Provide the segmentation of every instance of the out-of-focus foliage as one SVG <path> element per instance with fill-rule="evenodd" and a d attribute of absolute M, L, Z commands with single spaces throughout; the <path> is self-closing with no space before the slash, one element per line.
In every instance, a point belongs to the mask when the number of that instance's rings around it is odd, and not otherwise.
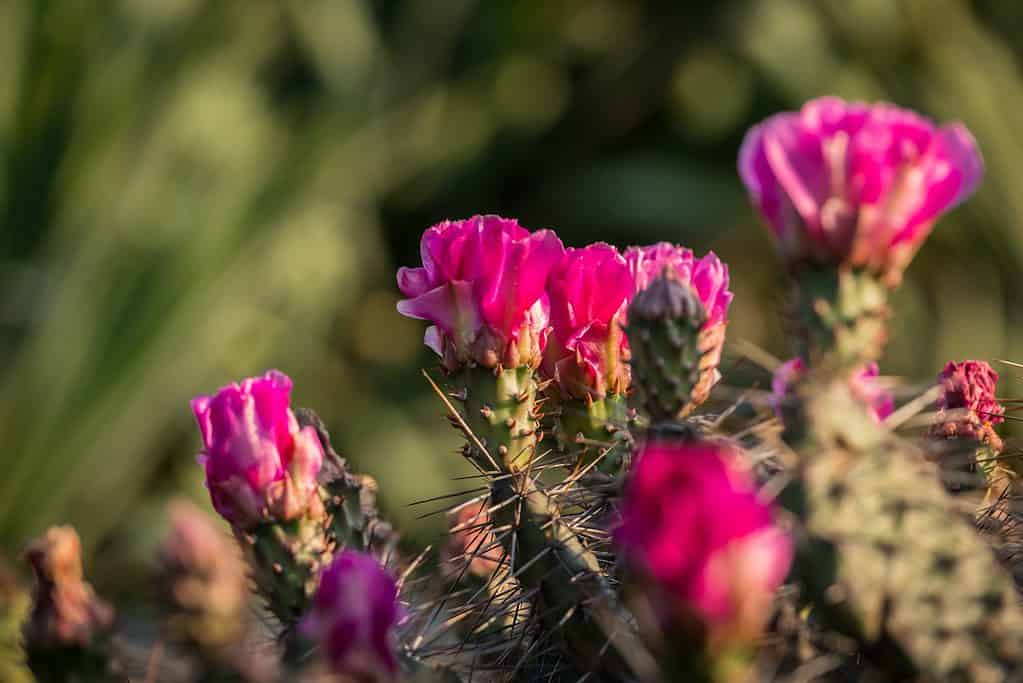
<path fill-rule="evenodd" d="M 436 220 L 490 211 L 519 217 L 527 227 L 554 227 L 572 245 L 603 239 L 622 244 L 669 239 L 716 251 L 730 263 L 736 297 L 729 334 L 784 356 L 779 271 L 733 170 L 738 143 L 752 121 L 820 94 L 892 100 L 942 119 L 961 118 L 976 135 L 988 162 L 988 176 L 976 198 L 942 224 L 909 271 L 884 372 L 928 380 L 949 357 L 1023 358 L 1023 307 L 1015 305 L 1014 286 L 1023 276 L 1023 138 L 1017 122 L 1023 99 L 1019 44 L 1023 5 L 995 0 L 745 0 L 713 3 L 624 0 L 117 0 L 7 0 L 0 5 L 0 433 L 0 546 L 13 553 L 29 535 L 58 520 L 74 522 L 88 545 L 146 557 L 148 531 L 167 494 L 184 490 L 202 499 L 201 472 L 193 457 L 199 443 L 186 402 L 193 395 L 275 365 L 293 375 L 297 403 L 320 411 L 342 453 L 379 479 L 383 502 L 415 543 L 430 542 L 440 520 L 418 521 L 408 502 L 467 487 L 447 481 L 465 467 L 451 452 L 458 438 L 437 428 L 440 407 L 416 371 L 434 362 L 420 345 L 421 327 L 395 314 L 394 267 L 415 262 L 419 232 Z M 731 374 L 740 383 L 764 378 L 741 366 Z"/>

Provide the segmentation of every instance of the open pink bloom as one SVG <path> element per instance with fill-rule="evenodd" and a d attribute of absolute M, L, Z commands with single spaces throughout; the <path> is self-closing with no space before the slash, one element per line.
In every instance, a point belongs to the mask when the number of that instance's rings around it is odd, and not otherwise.
<path fill-rule="evenodd" d="M 958 123 L 940 127 L 911 111 L 888 104 L 848 103 L 832 96 L 808 101 L 799 112 L 787 112 L 775 115 L 749 130 L 741 148 L 738 163 L 740 175 L 758 209 L 766 218 L 791 269 L 808 262 L 828 266 L 844 265 L 869 268 L 893 286 L 929 233 L 936 218 L 971 195 L 983 175 L 983 164 L 975 142 L 966 128 Z"/>
<path fill-rule="evenodd" d="M 769 614 L 772 596 L 787 574 L 793 551 L 791 540 L 774 524 L 770 508 L 758 499 L 751 477 L 737 462 L 737 454 L 718 444 L 700 441 L 687 443 L 652 442 L 640 450 L 623 500 L 622 523 L 615 536 L 616 542 L 652 582 L 653 606 L 664 605 L 663 619 L 668 621 L 698 617 L 712 633 L 727 639 L 755 637 Z"/>
<path fill-rule="evenodd" d="M 292 381 L 280 371 L 271 370 L 261 377 L 255 377 L 222 388 L 213 396 L 200 396 L 192 400 L 191 405 L 203 437 L 204 449 L 199 458 L 206 471 L 206 481 L 215 509 L 235 527 L 246 529 L 268 519 L 282 521 L 294 519 L 319 506 L 317 476 L 322 464 L 323 450 L 314 427 L 300 428 L 289 406 Z"/>
<path fill-rule="evenodd" d="M 729 289 L 729 269 L 712 251 L 699 259 L 695 259 L 692 250 L 665 242 L 655 244 L 642 247 L 631 247 L 626 250 L 625 257 L 633 277 L 634 287 L 633 294 L 644 289 L 668 268 L 679 281 L 690 286 L 701 302 L 707 317 L 700 334 L 699 349 L 703 355 L 701 359 L 701 378 L 692 393 L 693 404 L 699 404 L 706 400 L 711 389 L 720 376 L 717 370 L 724 345 L 728 308 L 734 296 Z"/>
<path fill-rule="evenodd" d="M 949 361 L 938 377 L 938 383 L 943 391 L 938 403 L 938 415 L 931 433 L 948 438 L 965 438 L 988 442 L 1000 448 L 1001 442 L 992 426 L 1004 421 L 1004 407 L 996 399 L 997 372 L 985 361 L 969 360 L 960 362 Z"/>
<path fill-rule="evenodd" d="M 878 382 L 879 368 L 875 362 L 869 362 L 854 371 L 850 378 L 850 387 L 855 397 L 869 408 L 876 421 L 881 423 L 894 411 L 894 396 Z M 806 370 L 806 366 L 801 358 L 797 357 L 787 361 L 777 368 L 772 379 L 772 396 L 776 410 L 779 410 L 782 402 L 790 391 L 791 386 L 802 378 Z"/>
<path fill-rule="evenodd" d="M 384 683 L 398 680 L 398 664 L 396 654 L 395 629 L 401 616 L 396 582 L 373 557 L 365 553 L 350 550 L 342 552 L 321 574 L 319 585 L 311 607 L 300 623 L 301 633 L 320 645 L 320 650 L 330 670 L 348 680 L 370 683 Z"/>
<path fill-rule="evenodd" d="M 665 268 L 670 268 L 681 282 L 690 285 L 697 293 L 707 315 L 705 329 L 727 322 L 727 310 L 734 296 L 729 289 L 729 275 L 727 266 L 712 252 L 699 259 L 695 259 L 692 250 L 665 242 L 661 242 L 650 246 L 628 248 L 624 254 L 633 277 L 635 292 L 646 288 L 653 279 L 661 275 Z"/>
<path fill-rule="evenodd" d="M 545 289 L 548 274 L 564 253 L 564 247 L 554 232 L 547 230 L 530 233 L 514 220 L 488 215 L 457 221 L 445 221 L 425 230 L 421 242 L 422 268 L 400 268 L 397 275 L 399 290 L 408 298 L 398 303 L 400 314 L 433 322 L 426 332 L 425 343 L 440 355 L 449 369 L 472 361 L 490 368 L 499 364 L 511 367 L 539 364 L 547 333 L 549 309 Z"/>
<path fill-rule="evenodd" d="M 544 352 L 543 371 L 548 378 L 555 380 L 562 394 L 567 397 L 600 399 L 611 393 L 624 393 L 629 383 L 629 366 L 622 361 L 628 358 L 628 346 L 622 327 L 626 307 L 634 290 L 633 279 L 626 261 L 614 246 L 597 242 L 581 249 L 568 249 L 549 277 L 547 291 L 550 303 L 551 332 Z"/>

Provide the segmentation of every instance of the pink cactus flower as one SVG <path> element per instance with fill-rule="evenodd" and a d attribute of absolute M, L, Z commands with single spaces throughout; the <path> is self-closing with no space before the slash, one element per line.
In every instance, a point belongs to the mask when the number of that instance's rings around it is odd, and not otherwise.
<path fill-rule="evenodd" d="M 705 309 L 707 316 L 706 329 L 727 322 L 727 312 L 734 295 L 729 289 L 729 275 L 727 266 L 712 252 L 699 259 L 695 259 L 692 250 L 665 242 L 661 242 L 650 246 L 632 247 L 626 250 L 625 257 L 634 280 L 634 292 L 644 289 L 669 266 L 680 281 L 693 287 Z"/>
<path fill-rule="evenodd" d="M 629 383 L 628 348 L 622 325 L 627 304 L 634 290 L 633 278 L 628 265 L 616 248 L 604 243 L 596 243 L 581 249 L 568 249 L 549 277 L 547 288 L 551 310 L 551 332 L 545 349 L 542 369 L 546 377 L 554 380 L 562 395 L 571 398 L 604 398 L 608 393 L 623 394 Z"/>
<path fill-rule="evenodd" d="M 646 288 L 653 279 L 661 275 L 666 268 L 670 269 L 679 281 L 692 287 L 703 305 L 707 317 L 700 334 L 699 349 L 703 355 L 701 359 L 701 378 L 692 391 L 693 404 L 698 405 L 706 400 L 712 387 L 721 378 L 717 370 L 724 346 L 728 308 L 734 296 L 729 289 L 729 269 L 712 251 L 699 259 L 695 259 L 692 250 L 665 242 L 649 246 L 628 248 L 624 254 L 635 284 L 633 294 Z"/>
<path fill-rule="evenodd" d="M 319 644 L 321 653 L 329 669 L 344 679 L 366 683 L 390 683 L 398 680 L 395 629 L 401 616 L 396 582 L 371 555 L 355 551 L 344 551 L 321 573 L 319 585 L 311 607 L 298 627 L 306 637 Z"/>
<path fill-rule="evenodd" d="M 992 445 L 1000 450 L 1002 442 L 994 430 L 993 425 L 1003 422 L 1005 409 L 996 398 L 997 373 L 986 361 L 968 360 L 960 362 L 949 361 L 938 377 L 938 383 L 942 390 L 942 394 L 938 401 L 938 414 L 931 433 L 941 437 L 975 439 Z"/>
<path fill-rule="evenodd" d="M 547 230 L 530 233 L 514 220 L 489 215 L 439 223 L 424 232 L 421 242 L 422 268 L 400 268 L 397 275 L 399 290 L 408 298 L 398 303 L 398 311 L 403 315 L 432 322 L 425 335 L 425 343 L 441 356 L 446 367 L 451 370 L 470 362 L 493 368 L 499 364 L 510 367 L 539 365 L 548 330 L 549 307 L 545 291 L 548 274 L 564 254 L 564 247 L 554 232 Z"/>
<path fill-rule="evenodd" d="M 614 538 L 630 559 L 652 583 L 648 586 L 655 609 L 663 608 L 662 619 L 668 622 L 696 618 L 705 624 L 713 638 L 754 638 L 768 617 L 772 596 L 787 574 L 793 551 L 791 540 L 775 525 L 770 508 L 758 499 L 751 477 L 738 463 L 738 456 L 726 446 L 700 441 L 687 443 L 652 442 L 641 449 L 624 496 L 621 525 Z"/>
<path fill-rule="evenodd" d="M 957 123 L 941 127 L 911 111 L 888 104 L 848 103 L 833 96 L 808 101 L 799 112 L 785 112 L 771 117 L 748 131 L 739 154 L 738 171 L 754 202 L 771 227 L 782 254 L 792 270 L 807 264 L 867 268 L 881 276 L 890 287 L 898 284 L 903 271 L 930 232 L 936 218 L 973 194 L 983 174 L 982 160 L 973 137 L 963 125 Z"/>
<path fill-rule="evenodd" d="M 850 377 L 850 387 L 855 397 L 870 409 L 871 413 L 877 422 L 882 422 L 894 411 L 894 396 L 877 381 L 879 370 L 877 363 L 869 362 L 854 371 Z M 806 370 L 805 364 L 801 358 L 797 357 L 787 361 L 777 368 L 772 379 L 772 398 L 776 410 L 780 410 L 780 406 L 790 390 L 791 386 L 802 378 Z"/>
<path fill-rule="evenodd" d="M 323 461 L 322 446 L 313 427 L 300 428 L 289 404 L 292 381 L 280 371 L 271 370 L 261 377 L 249 378 L 221 389 L 213 396 L 198 396 L 191 403 L 205 446 L 198 460 L 205 468 L 207 485 L 215 509 L 236 528 L 248 529 L 270 519 L 284 521 L 319 512 L 322 508 L 317 491 L 317 477 Z"/>

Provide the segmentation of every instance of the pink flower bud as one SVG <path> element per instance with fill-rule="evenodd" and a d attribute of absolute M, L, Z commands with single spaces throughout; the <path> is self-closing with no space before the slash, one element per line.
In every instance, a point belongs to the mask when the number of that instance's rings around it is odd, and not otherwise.
<path fill-rule="evenodd" d="M 942 394 L 938 401 L 938 414 L 931 433 L 940 437 L 973 439 L 990 444 L 1000 450 L 1001 441 L 992 426 L 1002 422 L 1005 409 L 996 399 L 997 372 L 985 361 L 968 360 L 960 362 L 949 361 L 938 377 L 938 383 L 942 390 Z"/>
<path fill-rule="evenodd" d="M 886 104 L 848 103 L 833 96 L 808 101 L 799 112 L 785 112 L 772 117 L 749 130 L 740 151 L 738 164 L 743 183 L 773 231 L 782 254 L 791 270 L 808 263 L 826 266 L 866 267 L 894 286 L 939 217 L 972 194 L 983 175 L 983 164 L 975 142 L 966 128 L 958 123 L 940 127 L 911 111 Z"/>
<path fill-rule="evenodd" d="M 633 278 L 625 260 L 615 247 L 604 243 L 596 243 L 581 249 L 569 249 L 551 273 L 547 287 L 551 311 L 551 332 L 545 350 L 542 369 L 546 377 L 554 380 L 564 397 L 602 399 L 609 393 L 620 394 L 625 392 L 629 385 L 628 351 L 628 346 L 622 327 L 626 306 L 634 290 Z"/>
<path fill-rule="evenodd" d="M 405 316 L 431 321 L 424 342 L 442 357 L 445 366 L 452 369 L 470 362 L 493 368 L 499 364 L 509 367 L 538 366 L 548 333 L 549 307 L 545 291 L 548 274 L 564 253 L 563 245 L 554 232 L 547 230 L 530 233 L 514 220 L 489 215 L 439 223 L 424 232 L 421 243 L 422 268 L 400 268 L 397 275 L 399 290 L 408 298 L 398 303 L 398 311 Z"/>
<path fill-rule="evenodd" d="M 231 384 L 219 390 L 215 396 L 198 396 L 191 404 L 203 438 L 204 450 L 198 457 L 206 472 L 206 482 L 215 509 L 236 528 L 248 529 L 268 520 L 286 521 L 296 519 L 308 513 L 317 514 L 321 507 L 317 491 L 317 478 L 323 459 L 322 446 L 313 427 L 300 428 L 289 404 L 292 381 L 280 371 L 272 370 L 261 377 L 247 378 L 240 384 Z"/>
<path fill-rule="evenodd" d="M 695 618 L 705 625 L 713 640 L 746 640 L 756 636 L 768 616 L 773 595 L 786 576 L 792 557 L 792 542 L 773 522 L 770 508 L 758 499 L 750 475 L 738 462 L 738 455 L 725 446 L 701 441 L 685 443 L 649 443 L 637 455 L 632 478 L 626 487 L 622 510 L 623 521 L 614 538 L 634 564 L 651 582 L 646 587 L 652 604 L 666 623 L 685 623 Z"/>
<path fill-rule="evenodd" d="M 398 680 L 398 666 L 394 631 L 402 613 L 397 602 L 398 593 L 395 581 L 371 555 L 355 551 L 344 551 L 321 573 L 319 586 L 311 608 L 300 624 L 301 633 L 318 643 L 323 657 L 332 672 L 350 680 L 366 683 L 382 683 Z"/>
<path fill-rule="evenodd" d="M 894 411 L 894 398 L 891 392 L 886 390 L 877 379 L 880 371 L 876 362 L 869 362 L 854 371 L 850 376 L 849 385 L 854 396 L 868 408 L 877 422 L 882 422 Z M 777 411 L 793 385 L 805 375 L 806 367 L 802 359 L 797 356 L 778 367 L 772 378 L 772 397 Z"/>

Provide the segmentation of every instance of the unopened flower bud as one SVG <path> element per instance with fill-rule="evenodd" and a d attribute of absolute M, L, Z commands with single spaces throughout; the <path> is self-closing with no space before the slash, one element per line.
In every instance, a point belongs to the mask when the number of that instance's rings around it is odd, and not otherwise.
<path fill-rule="evenodd" d="M 192 400 L 192 408 L 200 428 L 205 448 L 198 458 L 206 470 L 206 481 L 214 507 L 226 520 L 238 529 L 250 529 L 265 521 L 289 521 L 308 514 L 317 515 L 322 509 L 317 492 L 317 478 L 323 459 L 322 447 L 314 427 L 300 428 L 290 406 L 291 379 L 280 372 L 271 370 L 261 377 L 248 378 L 239 384 L 228 385 L 212 396 L 201 396 Z"/>

